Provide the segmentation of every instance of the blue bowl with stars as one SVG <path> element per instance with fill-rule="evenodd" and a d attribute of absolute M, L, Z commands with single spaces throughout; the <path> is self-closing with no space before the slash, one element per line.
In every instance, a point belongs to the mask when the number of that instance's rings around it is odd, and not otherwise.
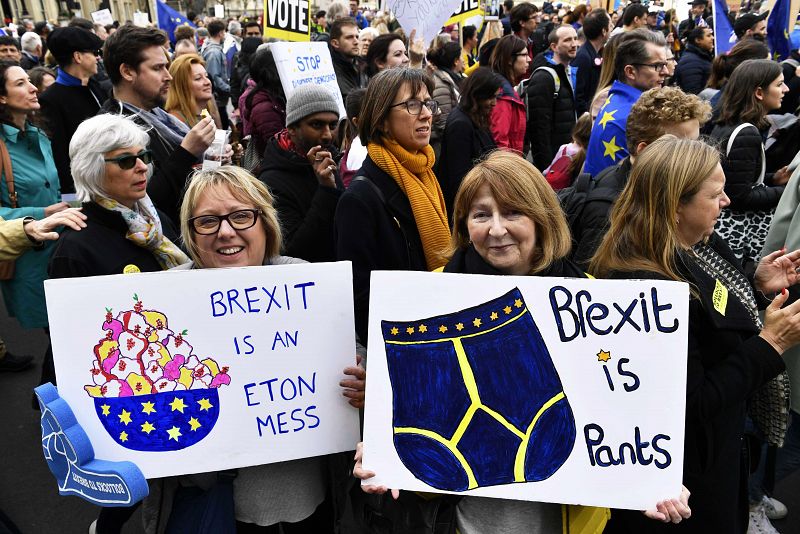
<path fill-rule="evenodd" d="M 152 394 L 111 398 L 95 397 L 94 401 L 96 412 L 103 426 L 115 442 L 127 449 L 152 452 L 180 450 L 193 445 L 207 436 L 215 425 L 219 415 L 219 404 L 218 389 L 210 388 Z"/>

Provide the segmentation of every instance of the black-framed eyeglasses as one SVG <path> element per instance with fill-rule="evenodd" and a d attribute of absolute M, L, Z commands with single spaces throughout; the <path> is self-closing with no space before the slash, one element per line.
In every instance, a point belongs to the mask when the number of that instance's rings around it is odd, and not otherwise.
<path fill-rule="evenodd" d="M 225 215 L 202 215 L 188 219 L 190 226 L 195 233 L 202 235 L 212 235 L 217 233 L 220 229 L 222 221 L 227 221 L 230 226 L 235 230 L 245 230 L 254 226 L 260 213 L 262 213 L 260 209 L 245 209 L 235 211 Z"/>
<path fill-rule="evenodd" d="M 409 99 L 409 100 L 392 105 L 389 107 L 392 108 L 405 105 L 407 112 L 412 115 L 420 115 L 423 106 L 427 108 L 434 115 L 438 113 L 439 109 L 438 102 L 432 99 L 422 101 L 418 99 Z"/>
<path fill-rule="evenodd" d="M 105 158 L 104 161 L 110 163 L 115 163 L 123 170 L 128 170 L 134 167 L 139 159 L 145 164 L 150 164 L 152 161 L 152 151 L 146 149 L 136 154 L 127 154 L 112 158 Z"/>
<path fill-rule="evenodd" d="M 660 72 L 665 69 L 667 68 L 667 63 L 663 62 L 658 62 L 654 63 L 635 63 L 632 65 L 639 66 L 644 66 L 653 68 L 656 72 Z"/>

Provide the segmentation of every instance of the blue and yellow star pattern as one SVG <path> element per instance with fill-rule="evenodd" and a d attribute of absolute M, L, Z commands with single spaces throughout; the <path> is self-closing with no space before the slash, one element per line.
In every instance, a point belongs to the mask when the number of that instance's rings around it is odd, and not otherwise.
<path fill-rule="evenodd" d="M 626 133 L 626 124 L 630 109 L 640 96 L 642 92 L 631 86 L 615 81 L 596 119 L 589 142 L 584 170 L 594 177 L 604 169 L 618 163 L 628 155 Z"/>

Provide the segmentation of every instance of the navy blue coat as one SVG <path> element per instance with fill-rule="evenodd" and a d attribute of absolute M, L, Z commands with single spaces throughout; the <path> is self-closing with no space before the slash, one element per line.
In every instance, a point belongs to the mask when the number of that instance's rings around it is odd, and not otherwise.
<path fill-rule="evenodd" d="M 699 94 L 705 87 L 710 74 L 713 55 L 692 44 L 688 44 L 676 68 L 674 76 L 675 82 L 684 92 L 694 94 Z"/>

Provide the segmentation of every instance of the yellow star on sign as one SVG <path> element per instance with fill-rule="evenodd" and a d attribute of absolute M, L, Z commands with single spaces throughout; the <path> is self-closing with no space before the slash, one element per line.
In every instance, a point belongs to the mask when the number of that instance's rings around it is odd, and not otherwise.
<path fill-rule="evenodd" d="M 200 406 L 200 411 L 207 411 L 213 407 L 213 406 L 208 399 L 204 398 L 197 401 Z"/>
<path fill-rule="evenodd" d="M 427 331 L 427 326 L 423 324 L 419 326 L 418 329 L 420 333 L 426 333 Z"/>
<path fill-rule="evenodd" d="M 510 314 L 512 312 L 512 308 L 510 306 L 506 306 L 503 310 L 505 314 Z"/>
<path fill-rule="evenodd" d="M 198 428 L 202 426 L 196 418 L 192 417 L 189 421 L 189 425 L 190 425 L 192 431 L 196 431 L 197 429 Z"/>
<path fill-rule="evenodd" d="M 493 321 L 498 319 L 498 313 L 496 312 L 492 312 L 490 315 L 490 319 Z"/>
<path fill-rule="evenodd" d="M 168 436 L 169 434 L 169 439 L 173 439 L 177 442 L 179 437 L 183 435 L 182 434 L 178 428 L 174 426 L 171 429 L 167 430 Z"/>
<path fill-rule="evenodd" d="M 122 431 L 119 437 L 120 441 L 125 442 L 128 440 L 128 434 L 124 431 Z"/>
<path fill-rule="evenodd" d="M 141 425 L 141 429 L 144 433 L 148 434 L 154 430 L 155 430 L 155 427 L 150 422 L 146 421 L 145 423 Z"/>
<path fill-rule="evenodd" d="M 480 327 L 481 325 L 481 319 L 479 318 L 475 318 L 473 321 L 473 325 L 476 327 Z"/>
<path fill-rule="evenodd" d="M 459 331 L 463 330 L 464 326 L 463 323 L 458 323 L 455 325 L 457 330 Z"/>
<path fill-rule="evenodd" d="M 446 333 L 448 329 L 445 325 L 441 325 L 439 328 L 439 332 L 442 333 Z"/>
<path fill-rule="evenodd" d="M 614 110 L 610 112 L 603 112 L 603 115 L 601 119 L 598 123 L 600 125 L 605 129 L 606 124 L 609 122 L 613 122 L 614 120 L 614 114 L 619 111 L 618 110 Z"/>
<path fill-rule="evenodd" d="M 601 350 L 601 351 L 597 353 L 597 355 L 598 361 L 602 362 L 606 362 L 610 360 L 611 358 L 611 353 L 607 351 Z"/>
<path fill-rule="evenodd" d="M 622 150 L 622 147 L 616 145 L 616 136 L 613 136 L 609 142 L 603 141 L 602 142 L 605 148 L 603 156 L 607 156 L 611 157 L 612 161 L 615 160 L 615 156 L 618 151 Z"/>
<path fill-rule="evenodd" d="M 155 413 L 156 411 L 154 407 L 154 403 L 152 402 L 145 402 L 140 404 L 142 404 L 142 409 L 143 413 L 148 414 Z"/>
<path fill-rule="evenodd" d="M 412 326 L 408 327 L 407 326 L 406 330 L 408 334 L 413 334 L 415 330 L 414 327 L 410 327 Z"/>
<path fill-rule="evenodd" d="M 121 423 L 127 425 L 132 422 L 131 421 L 131 413 L 123 409 L 119 416 L 118 416 Z"/>
<path fill-rule="evenodd" d="M 390 331 L 392 335 L 397 335 L 399 332 L 398 328 L 394 327 L 390 329 Z"/>
<path fill-rule="evenodd" d="M 184 414 L 183 410 L 187 407 L 186 405 L 181 398 L 175 397 L 171 403 L 169 404 L 172 409 L 172 411 L 179 411 Z"/>
<path fill-rule="evenodd" d="M 106 404 L 102 404 L 104 405 L 101 405 L 102 413 L 105 417 L 106 416 L 110 415 L 110 406 Z"/>

